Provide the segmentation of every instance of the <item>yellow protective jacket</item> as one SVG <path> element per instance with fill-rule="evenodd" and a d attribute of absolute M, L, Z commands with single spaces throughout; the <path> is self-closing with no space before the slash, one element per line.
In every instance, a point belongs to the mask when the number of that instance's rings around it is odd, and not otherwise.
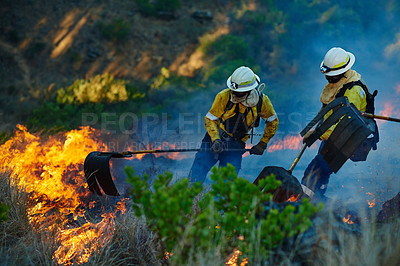
<path fill-rule="evenodd" d="M 239 105 L 239 112 L 243 114 L 245 113 L 247 107 L 240 103 L 234 104 L 232 108 L 228 110 L 225 110 L 230 98 L 230 89 L 225 89 L 216 95 L 215 99 L 210 110 L 205 117 L 205 127 L 212 140 L 220 139 L 220 129 L 232 137 L 225 129 L 222 122 L 236 115 L 235 110 L 236 105 Z M 262 94 L 263 100 L 260 113 L 257 114 L 257 105 L 251 108 L 246 117 L 246 122 L 249 129 L 253 126 L 258 115 L 265 120 L 266 123 L 263 135 L 260 141 L 267 143 L 274 135 L 278 127 L 278 118 L 270 100 L 266 95 Z M 250 137 L 247 135 L 241 139 L 244 142 Z"/>
<path fill-rule="evenodd" d="M 351 69 L 345 73 L 345 77 L 340 80 L 339 82 L 335 83 L 328 83 L 324 88 L 322 92 L 320 97 L 320 101 L 324 104 L 328 104 L 335 99 L 336 96 L 340 91 L 343 85 L 351 82 L 361 80 L 361 75 Z M 365 111 L 367 104 L 366 95 L 362 87 L 356 85 L 346 90 L 344 94 L 348 99 L 350 103 L 353 103 L 356 108 L 361 111 Z M 335 124 L 328 129 L 320 138 L 322 140 L 327 140 L 337 125 Z M 332 113 L 332 109 L 324 117 L 325 121 Z"/>

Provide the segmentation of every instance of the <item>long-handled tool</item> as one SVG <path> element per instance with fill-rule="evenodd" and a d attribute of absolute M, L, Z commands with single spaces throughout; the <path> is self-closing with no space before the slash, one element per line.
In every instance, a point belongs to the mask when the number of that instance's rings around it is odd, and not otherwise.
<path fill-rule="evenodd" d="M 132 155 L 139 154 L 164 153 L 187 152 L 194 152 L 201 151 L 201 149 L 170 149 L 168 150 L 161 149 L 157 150 L 142 150 L 136 151 L 114 152 L 102 152 L 96 151 L 89 153 L 84 162 L 84 170 L 87 183 L 90 191 L 98 195 L 102 195 L 101 188 L 106 195 L 119 196 L 119 193 L 113 181 L 110 170 L 109 162 L 111 158 L 125 158 L 132 157 Z M 243 149 L 240 151 L 250 151 L 250 149 Z"/>
<path fill-rule="evenodd" d="M 311 190 L 307 192 L 305 188 L 301 189 L 300 182 L 291 174 L 294 168 L 300 159 L 306 147 L 311 145 L 329 128 L 340 120 L 341 124 L 337 128 L 336 133 L 331 136 L 337 135 L 335 141 L 331 141 L 331 145 L 324 145 L 331 148 L 323 154 L 324 158 L 335 173 L 351 155 L 355 148 L 357 148 L 364 137 L 366 138 L 372 131 L 372 123 L 367 123 L 359 118 L 362 116 L 369 118 L 381 119 L 400 123 L 400 119 L 360 112 L 351 106 L 346 97 L 341 97 L 333 101 L 325 107 L 321 109 L 317 115 L 302 131 L 299 135 L 303 136 L 316 125 L 315 131 L 305 141 L 305 143 L 288 171 L 281 167 L 271 166 L 266 166 L 253 183 L 258 184 L 259 180 L 271 174 L 284 183 L 280 186 L 286 191 L 277 191 L 275 199 L 277 201 L 286 201 L 288 197 L 295 195 L 300 195 L 304 192 L 310 194 Z M 117 152 L 91 152 L 86 158 L 84 164 L 84 169 L 89 189 L 95 194 L 102 195 L 101 188 L 106 195 L 119 196 L 110 172 L 109 161 L 112 157 L 117 158 L 123 158 L 130 157 L 135 154 L 154 153 L 195 152 L 200 151 L 200 149 L 173 149 L 169 150 L 148 150 Z M 323 119 L 324 115 L 332 109 L 336 111 L 326 119 L 323 123 L 317 124 Z M 250 149 L 244 150 L 249 151 Z"/>
<path fill-rule="evenodd" d="M 273 202 L 285 202 L 291 198 L 291 197 L 295 199 L 300 198 L 304 193 L 301 185 L 297 178 L 292 175 L 293 170 L 299 161 L 305 150 L 307 145 L 304 143 L 301 149 L 298 153 L 292 164 L 288 170 L 285 170 L 284 168 L 276 166 L 269 166 L 265 167 L 255 180 L 252 182 L 258 186 L 260 180 L 264 179 L 272 174 L 274 175 L 277 180 L 281 181 L 281 185 L 273 192 Z"/>
<path fill-rule="evenodd" d="M 361 111 L 361 115 L 366 117 L 368 118 L 384 120 L 396 122 L 400 122 L 400 119 L 399 118 L 395 118 L 386 116 L 378 115 L 362 112 Z"/>

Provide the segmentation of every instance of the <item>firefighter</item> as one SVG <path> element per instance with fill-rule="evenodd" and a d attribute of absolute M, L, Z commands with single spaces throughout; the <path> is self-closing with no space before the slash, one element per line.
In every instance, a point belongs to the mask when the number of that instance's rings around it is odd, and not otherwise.
<path fill-rule="evenodd" d="M 206 133 L 202 141 L 200 150 L 196 155 L 188 177 L 192 183 L 199 181 L 203 183 L 210 169 L 219 161 L 219 166 L 225 166 L 230 162 L 235 168 L 238 173 L 241 168 L 242 156 L 245 151 L 245 143 L 249 136 L 249 131 L 258 125 L 261 116 L 265 122 L 265 127 L 263 135 L 258 144 L 254 145 L 249 152 L 256 155 L 263 155 L 269 141 L 274 135 L 278 127 L 278 118 L 272 105 L 268 97 L 260 92 L 258 88 L 266 86 L 264 83 L 260 84 L 260 79 L 249 67 L 241 66 L 235 70 L 227 80 L 227 88 L 217 94 L 211 108 L 205 117 L 205 123 Z"/>
<path fill-rule="evenodd" d="M 324 107 L 335 99 L 345 95 L 350 102 L 360 111 L 366 111 L 367 107 L 367 94 L 369 92 L 365 84 L 361 79 L 361 75 L 351 68 L 355 62 L 355 57 L 352 53 L 348 52 L 343 49 L 338 47 L 334 47 L 327 52 L 320 66 L 320 70 L 325 76 L 328 83 L 323 89 L 320 96 L 320 100 Z M 326 191 L 330 176 L 332 171 L 320 153 L 323 146 L 335 128 L 336 124 L 332 126 L 320 137 L 321 143 L 317 154 L 305 170 L 301 183 L 304 191 L 309 197 L 315 196 L 320 199 Z M 303 142 L 314 132 L 310 131 L 303 137 Z M 325 115 L 324 120 L 332 114 L 332 110 Z"/>

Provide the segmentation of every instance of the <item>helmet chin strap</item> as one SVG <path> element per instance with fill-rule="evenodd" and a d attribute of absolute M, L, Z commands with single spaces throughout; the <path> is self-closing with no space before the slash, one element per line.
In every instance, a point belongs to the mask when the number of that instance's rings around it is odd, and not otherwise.
<path fill-rule="evenodd" d="M 259 88 L 257 88 L 259 92 L 262 92 L 265 88 L 266 87 L 265 83 L 261 83 L 258 87 Z"/>

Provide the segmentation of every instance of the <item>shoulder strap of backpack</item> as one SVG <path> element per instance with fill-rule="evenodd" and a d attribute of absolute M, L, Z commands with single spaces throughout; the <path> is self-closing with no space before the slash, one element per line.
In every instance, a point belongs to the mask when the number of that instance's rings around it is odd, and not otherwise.
<path fill-rule="evenodd" d="M 234 103 L 229 99 L 227 103 L 224 111 L 226 112 L 227 111 L 231 109 L 232 109 L 232 108 L 234 105 Z"/>
<path fill-rule="evenodd" d="M 366 111 L 368 113 L 374 114 L 375 110 L 374 104 L 375 98 L 378 92 L 376 89 L 372 94 L 370 93 L 368 88 L 361 80 L 357 80 L 343 85 L 342 89 L 339 92 L 336 96 L 335 98 L 343 97 L 346 91 L 346 90 L 351 89 L 355 86 L 360 86 L 364 91 L 366 95 L 367 104 Z"/>

